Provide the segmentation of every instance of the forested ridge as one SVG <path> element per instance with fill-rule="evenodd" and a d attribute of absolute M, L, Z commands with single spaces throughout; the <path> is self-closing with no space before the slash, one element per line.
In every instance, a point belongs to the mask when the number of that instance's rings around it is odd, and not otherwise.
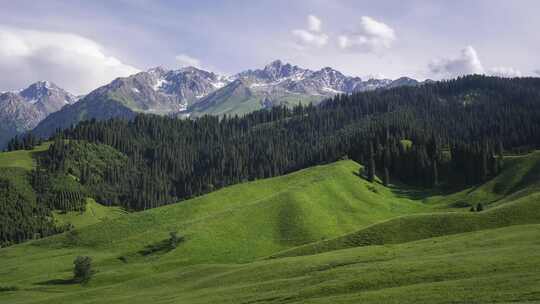
<path fill-rule="evenodd" d="M 397 181 L 421 187 L 458 187 L 482 182 L 497 174 L 501 167 L 504 151 L 524 152 L 540 146 L 540 78 L 505 79 L 481 76 L 467 76 L 450 81 L 338 96 L 317 106 L 276 107 L 251 113 L 244 116 L 204 117 L 193 119 L 181 119 L 141 114 L 131 120 L 121 119 L 83 122 L 67 130 L 59 131 L 51 138 L 53 142 L 48 151 L 40 156 L 37 167 L 30 176 L 39 201 L 51 208 L 66 210 L 83 210 L 83 196 L 89 196 L 106 205 L 118 205 L 130 210 L 142 210 L 176 202 L 209 192 L 222 187 L 247 181 L 281 175 L 304 168 L 348 157 L 366 166 L 360 174 L 373 182 L 376 174 L 385 185 Z M 16 138 L 10 143 L 10 147 L 28 147 L 35 139 Z M 56 190 L 45 182 L 57 179 L 69 187 Z M 60 203 L 55 203 L 55 197 L 62 198 Z"/>
<path fill-rule="evenodd" d="M 540 78 L 506 79 L 481 76 L 469 76 L 454 80 L 420 86 L 338 96 L 317 107 L 312 106 L 280 107 L 259 111 L 240 117 L 205 117 L 185 120 L 141 114 L 132 120 L 89 121 L 59 133 L 44 162 L 49 170 L 70 170 L 78 173 L 82 180 L 93 179 L 89 190 L 104 203 L 120 204 L 129 209 L 138 210 L 155 207 L 205 193 L 224 186 L 250 180 L 280 175 L 313 165 L 331 162 L 344 157 L 349 157 L 366 165 L 368 178 L 376 172 L 385 179 L 399 179 L 406 183 L 432 187 L 439 183 L 454 184 L 472 184 L 480 182 L 497 173 L 503 149 L 532 149 L 540 145 Z M 83 164 L 76 164 L 70 156 L 74 145 L 80 145 L 73 140 L 110 145 L 128 158 L 125 162 L 108 166 L 99 172 Z M 102 190 L 105 184 L 113 187 L 106 196 Z M 68 159 L 71 165 L 67 168 L 63 165 Z M 412 142 L 412 146 L 404 144 L 403 140 Z"/>

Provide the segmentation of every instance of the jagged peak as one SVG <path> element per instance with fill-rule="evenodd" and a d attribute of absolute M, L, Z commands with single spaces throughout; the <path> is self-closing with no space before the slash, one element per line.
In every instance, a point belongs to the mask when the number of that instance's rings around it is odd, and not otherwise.
<path fill-rule="evenodd" d="M 265 68 L 268 67 L 274 67 L 281 66 L 285 65 L 282 60 L 278 59 L 272 61 L 266 65 L 265 64 Z"/>
<path fill-rule="evenodd" d="M 146 71 L 147 73 L 154 74 L 164 74 L 169 71 L 168 69 L 162 66 L 157 66 L 152 68 L 151 68 Z"/>

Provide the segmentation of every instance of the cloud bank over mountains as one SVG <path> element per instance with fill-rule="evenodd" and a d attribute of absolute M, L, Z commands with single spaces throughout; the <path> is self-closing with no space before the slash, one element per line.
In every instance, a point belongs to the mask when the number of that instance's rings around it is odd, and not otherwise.
<path fill-rule="evenodd" d="M 69 91 L 78 94 L 86 93 L 100 85 L 106 84 L 116 77 L 125 76 L 138 72 L 137 68 L 124 63 L 117 58 L 109 54 L 103 46 L 92 40 L 75 34 L 69 33 L 17 29 L 8 27 L 0 27 L 0 79 L 3 86 L 14 89 L 23 87 L 34 81 L 41 80 L 49 80 L 60 84 Z"/>
<path fill-rule="evenodd" d="M 512 67 L 499 66 L 486 69 L 483 65 L 477 52 L 473 46 L 467 46 L 462 49 L 457 57 L 450 57 L 433 60 L 428 66 L 430 74 L 436 78 L 447 79 L 470 74 L 482 74 L 503 77 L 522 77 L 522 72 Z"/>

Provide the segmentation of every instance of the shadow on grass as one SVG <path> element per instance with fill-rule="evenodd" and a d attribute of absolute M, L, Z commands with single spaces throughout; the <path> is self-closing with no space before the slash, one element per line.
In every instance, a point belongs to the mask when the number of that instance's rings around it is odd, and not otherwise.
<path fill-rule="evenodd" d="M 424 188 L 407 184 L 404 183 L 398 180 L 391 180 L 390 185 L 386 186 L 393 193 L 397 196 L 403 198 L 420 201 L 428 198 L 432 196 L 444 196 L 459 192 L 465 189 L 470 188 L 470 186 L 458 186 L 450 187 L 447 185 L 442 185 L 438 187 L 434 188 Z M 369 181 L 363 172 L 352 171 L 352 174 L 366 181 Z M 373 183 L 383 185 L 380 180 L 376 179 Z M 474 191 L 474 189 L 470 191 Z"/>
<path fill-rule="evenodd" d="M 143 249 L 139 251 L 138 250 L 138 254 L 142 256 L 146 256 L 154 254 L 164 254 L 174 249 L 170 244 L 169 240 L 163 240 L 163 241 L 156 243 L 148 245 Z"/>
<path fill-rule="evenodd" d="M 49 280 L 35 283 L 35 285 L 68 285 L 77 284 L 79 283 L 72 279 L 51 279 L 53 280 Z"/>

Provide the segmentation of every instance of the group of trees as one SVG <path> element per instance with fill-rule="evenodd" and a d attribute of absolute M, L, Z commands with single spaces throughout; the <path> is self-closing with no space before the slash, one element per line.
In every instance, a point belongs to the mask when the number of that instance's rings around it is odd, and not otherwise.
<path fill-rule="evenodd" d="M 41 139 L 38 138 L 31 133 L 28 133 L 21 136 L 16 136 L 9 141 L 7 147 L 7 151 L 22 150 L 30 150 L 34 148 L 36 146 L 42 143 Z"/>
<path fill-rule="evenodd" d="M 531 78 L 512 79 L 478 76 L 470 76 L 459 79 L 414 87 L 407 87 L 337 96 L 317 106 L 276 107 L 242 116 L 206 117 L 185 120 L 141 114 L 132 120 L 87 121 L 57 134 L 45 161 L 49 171 L 66 171 L 79 172 L 80 181 L 92 180 L 86 186 L 92 195 L 101 198 L 101 203 L 118 204 L 132 210 L 147 209 L 189 198 L 235 183 L 280 175 L 318 164 L 335 161 L 345 155 L 366 165 L 368 179 L 373 179 L 376 173 L 387 183 L 393 179 L 421 186 L 431 187 L 441 184 L 450 185 L 478 183 L 496 174 L 500 167 L 499 148 L 534 148 L 540 145 L 540 80 Z M 125 155 L 126 161 L 109 164 L 102 170 L 84 164 L 74 165 L 72 145 L 81 141 L 108 145 Z"/>
<path fill-rule="evenodd" d="M 27 240 L 50 235 L 61 231 L 54 224 L 50 217 L 50 211 L 47 207 L 37 203 L 32 197 L 22 192 L 10 179 L 0 177 L 0 247 L 2 247 Z"/>

